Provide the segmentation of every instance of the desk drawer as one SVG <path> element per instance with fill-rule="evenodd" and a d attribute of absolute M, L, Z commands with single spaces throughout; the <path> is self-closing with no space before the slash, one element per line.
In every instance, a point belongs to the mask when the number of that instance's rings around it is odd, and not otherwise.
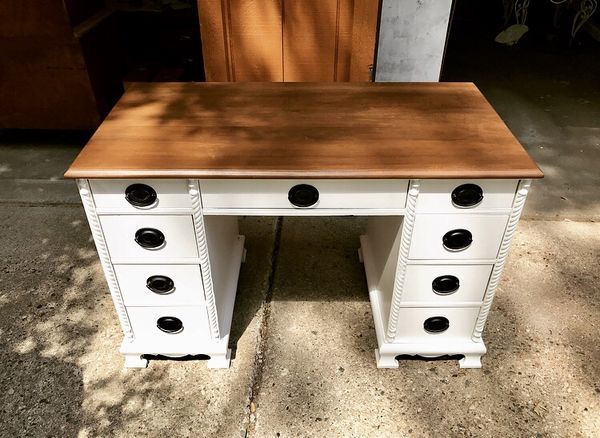
<path fill-rule="evenodd" d="M 476 213 L 483 210 L 490 211 L 511 209 L 517 186 L 519 180 L 421 180 L 416 210 L 423 213 Z"/>
<path fill-rule="evenodd" d="M 149 343 L 155 347 L 156 351 L 147 351 L 150 353 L 180 349 L 183 354 L 187 350 L 191 351 L 197 349 L 198 345 L 210 339 L 210 334 L 206 309 L 203 305 L 194 307 L 128 307 L 127 311 L 130 319 L 136 342 Z"/>
<path fill-rule="evenodd" d="M 411 247 L 409 253 L 409 258 L 414 260 L 433 259 L 463 260 L 468 259 L 496 259 L 508 220 L 508 215 L 471 215 L 449 214 L 444 215 L 428 214 L 417 214 L 414 227 Z"/>
<path fill-rule="evenodd" d="M 202 194 L 203 207 L 207 209 L 294 209 L 298 210 L 327 209 L 404 209 L 408 184 L 408 180 L 200 180 L 200 186 Z"/>
<path fill-rule="evenodd" d="M 421 303 L 451 305 L 452 303 L 481 302 L 485 293 L 493 265 L 408 265 L 407 269 L 402 297 L 402 304 L 413 303 L 417 304 Z"/>
<path fill-rule="evenodd" d="M 191 200 L 188 193 L 187 180 L 145 179 L 140 180 L 122 179 L 111 179 L 109 180 L 90 180 L 90 185 L 96 206 L 100 210 L 114 210 L 125 213 L 146 213 L 163 209 L 172 209 L 176 208 L 191 209 Z"/>
<path fill-rule="evenodd" d="M 408 343 L 417 342 L 444 342 L 450 339 L 458 339 L 471 338 L 480 309 L 477 307 L 472 308 L 404 308 L 400 309 L 399 313 L 396 338 L 396 342 Z"/>
<path fill-rule="evenodd" d="M 117 215 L 115 216 L 101 216 L 100 219 L 110 255 L 114 263 L 119 263 L 118 259 L 138 259 L 149 264 L 154 260 L 169 258 L 198 258 L 196 238 L 191 216 L 136 215 Z"/>
<path fill-rule="evenodd" d="M 124 301 L 127 306 L 179 306 L 204 305 L 204 292 L 199 265 L 115 265 L 114 268 Z"/>

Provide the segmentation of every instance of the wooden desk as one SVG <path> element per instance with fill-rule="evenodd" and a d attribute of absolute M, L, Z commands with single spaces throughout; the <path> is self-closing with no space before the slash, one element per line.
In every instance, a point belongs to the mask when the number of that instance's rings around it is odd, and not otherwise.
<path fill-rule="evenodd" d="M 229 83 L 230 84 L 139 84 L 129 89 L 64 176 L 76 179 L 125 336 L 121 349 L 126 357 L 126 366 L 146 366 L 145 354 L 179 355 L 208 354 L 210 367 L 229 366 L 228 339 L 240 263 L 245 255 L 236 217 L 240 215 L 345 215 L 370 216 L 358 255 L 365 265 L 379 347 L 376 353 L 378 367 L 398 367 L 396 355 L 462 355 L 461 367 L 480 367 L 480 357 L 486 351 L 481 335 L 532 178 L 543 177 L 539 169 L 472 83 L 388 84 Z"/>

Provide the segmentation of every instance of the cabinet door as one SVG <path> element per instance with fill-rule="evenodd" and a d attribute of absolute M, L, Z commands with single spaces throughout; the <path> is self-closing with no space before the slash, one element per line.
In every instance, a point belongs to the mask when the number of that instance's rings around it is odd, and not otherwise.
<path fill-rule="evenodd" d="M 198 0 L 206 78 L 212 81 L 370 81 L 370 68 L 374 61 L 375 41 L 380 0 Z"/>

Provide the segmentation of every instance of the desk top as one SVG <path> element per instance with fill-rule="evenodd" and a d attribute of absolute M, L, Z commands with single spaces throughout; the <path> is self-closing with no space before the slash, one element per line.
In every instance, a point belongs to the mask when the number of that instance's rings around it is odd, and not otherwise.
<path fill-rule="evenodd" d="M 543 174 L 473 83 L 144 83 L 138 83 L 130 87 L 64 175 L 68 178 L 429 178 L 541 178 Z"/>

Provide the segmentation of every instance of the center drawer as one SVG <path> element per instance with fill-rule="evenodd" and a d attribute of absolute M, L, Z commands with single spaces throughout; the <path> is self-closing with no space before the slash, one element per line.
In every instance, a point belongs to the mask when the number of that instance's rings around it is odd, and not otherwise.
<path fill-rule="evenodd" d="M 191 216 L 185 215 L 180 216 L 158 215 L 111 215 L 107 216 L 99 216 L 110 255 L 115 264 L 121 263 L 120 259 L 134 259 L 151 264 L 153 260 L 197 258 L 198 254 L 195 233 Z"/>
<path fill-rule="evenodd" d="M 393 209 L 402 210 L 405 206 L 408 184 L 408 180 L 341 180 L 337 179 L 327 180 L 284 180 L 280 179 L 268 180 L 241 180 L 199 180 L 204 209 L 295 209 L 296 211 L 318 209 L 374 209 L 389 210 Z"/>

